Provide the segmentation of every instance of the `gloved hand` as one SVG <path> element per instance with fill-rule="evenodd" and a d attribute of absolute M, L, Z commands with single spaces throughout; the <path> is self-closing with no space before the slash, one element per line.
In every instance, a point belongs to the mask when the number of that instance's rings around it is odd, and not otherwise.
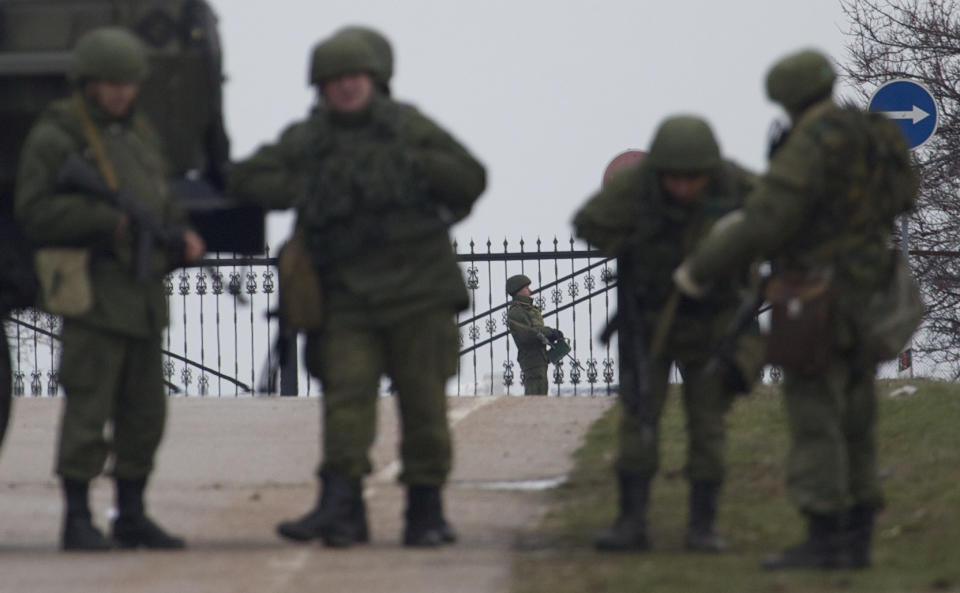
<path fill-rule="evenodd" d="M 552 329 L 548 337 L 548 338 L 551 343 L 561 340 L 563 340 L 564 336 L 560 330 L 556 329 Z"/>
<path fill-rule="evenodd" d="M 707 296 L 709 291 L 707 287 L 697 283 L 690 273 L 689 266 L 684 262 L 674 271 L 672 276 L 674 283 L 679 291 L 686 296 L 699 300 Z"/>

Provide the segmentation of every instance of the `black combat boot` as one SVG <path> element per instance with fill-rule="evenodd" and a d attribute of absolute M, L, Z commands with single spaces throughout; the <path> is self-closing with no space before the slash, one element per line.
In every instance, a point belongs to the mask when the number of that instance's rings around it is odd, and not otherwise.
<path fill-rule="evenodd" d="M 840 513 L 823 515 L 810 513 L 807 517 L 808 525 L 808 537 L 805 541 L 763 561 L 762 568 L 769 570 L 777 570 L 795 568 L 812 568 L 829 569 L 845 567 L 848 563 L 843 556 L 846 537 L 844 526 L 844 515 Z"/>
<path fill-rule="evenodd" d="M 321 539 L 325 545 L 332 547 L 345 547 L 358 543 L 367 543 L 369 539 L 365 505 L 362 494 L 362 482 L 360 478 L 353 478 L 331 472 L 325 472 L 321 477 L 322 484 L 316 507 L 311 511 L 299 519 L 278 524 L 277 531 L 280 535 L 288 539 L 299 542 Z"/>
<path fill-rule="evenodd" d="M 456 532 L 444 517 L 440 486 L 408 485 L 407 490 L 407 507 L 405 513 L 406 522 L 403 538 L 404 545 L 414 547 L 432 547 L 455 542 L 457 538 Z"/>
<path fill-rule="evenodd" d="M 690 497 L 690 513 L 688 526 L 685 538 L 685 548 L 692 551 L 716 553 L 723 552 L 727 546 L 726 542 L 715 530 L 714 526 L 721 483 L 717 481 L 705 481 L 697 480 L 691 482 Z"/>
<path fill-rule="evenodd" d="M 131 549 L 141 547 L 153 549 L 181 549 L 185 547 L 185 541 L 181 538 L 168 534 L 145 514 L 145 510 L 143 497 L 146 484 L 146 477 L 134 479 L 116 479 L 116 498 L 118 515 L 113 524 L 113 538 L 121 548 Z"/>
<path fill-rule="evenodd" d="M 848 511 L 847 520 L 847 545 L 850 566 L 854 568 L 865 568 L 871 566 L 871 543 L 876 509 L 874 505 L 856 504 Z"/>
<path fill-rule="evenodd" d="M 62 483 L 66 508 L 61 543 L 62 550 L 104 551 L 112 548 L 112 542 L 107 538 L 93 524 L 88 500 L 89 482 L 63 478 Z"/>
<path fill-rule="evenodd" d="M 601 532 L 595 540 L 595 548 L 602 551 L 645 550 L 649 548 L 646 530 L 646 513 L 649 497 L 650 475 L 620 471 L 618 475 L 620 514 L 613 525 Z"/>

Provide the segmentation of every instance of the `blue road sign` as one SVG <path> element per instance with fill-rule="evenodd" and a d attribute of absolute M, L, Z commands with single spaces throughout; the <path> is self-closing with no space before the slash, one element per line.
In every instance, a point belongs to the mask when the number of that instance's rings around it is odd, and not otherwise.
<path fill-rule="evenodd" d="M 906 137 L 911 149 L 919 147 L 932 137 L 937 128 L 939 117 L 937 106 L 933 96 L 928 89 L 921 84 L 910 80 L 899 79 L 885 83 L 875 91 L 869 102 L 868 110 L 884 114 L 900 126 Z"/>

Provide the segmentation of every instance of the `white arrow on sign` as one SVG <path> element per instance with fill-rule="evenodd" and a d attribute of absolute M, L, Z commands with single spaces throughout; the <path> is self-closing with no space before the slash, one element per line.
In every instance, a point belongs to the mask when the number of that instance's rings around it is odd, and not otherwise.
<path fill-rule="evenodd" d="M 930 116 L 930 113 L 929 113 L 915 105 L 914 105 L 910 111 L 883 111 L 882 114 L 891 119 L 900 120 L 910 119 L 914 125 Z"/>

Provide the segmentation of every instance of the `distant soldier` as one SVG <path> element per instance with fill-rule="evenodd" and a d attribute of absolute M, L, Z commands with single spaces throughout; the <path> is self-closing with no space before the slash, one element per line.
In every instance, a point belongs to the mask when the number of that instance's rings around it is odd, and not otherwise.
<path fill-rule="evenodd" d="M 449 226 L 467 215 L 485 187 L 485 169 L 454 138 L 411 106 L 391 100 L 384 92 L 386 64 L 361 36 L 343 32 L 319 43 L 313 51 L 310 79 L 323 100 L 308 119 L 286 128 L 277 143 L 260 148 L 254 156 L 233 168 L 230 186 L 234 195 L 275 208 L 297 208 L 297 223 L 324 294 L 321 306 L 323 329 L 307 333 L 306 366 L 323 384 L 323 458 L 318 471 L 322 485 L 315 509 L 299 519 L 278 524 L 279 535 L 297 541 L 320 539 L 328 546 L 347 546 L 369 540 L 362 490 L 362 478 L 372 470 L 368 452 L 375 436 L 378 389 L 382 374 L 387 374 L 395 385 L 401 417 L 403 469 L 398 479 L 407 485 L 405 546 L 435 546 L 453 542 L 456 536 L 443 515 L 441 489 L 451 468 L 451 443 L 446 414 L 445 382 L 457 369 L 459 342 L 453 315 L 467 306 L 469 297 L 447 235 Z"/>
<path fill-rule="evenodd" d="M 167 534 L 145 515 L 144 492 L 164 428 L 166 401 L 162 376 L 161 335 L 168 318 L 162 278 L 175 265 L 199 260 L 205 249 L 202 239 L 187 226 L 168 185 L 166 166 L 154 130 L 136 109 L 140 85 L 147 75 L 146 50 L 135 36 L 121 28 L 101 28 L 84 35 L 76 44 L 72 80 L 76 89 L 72 97 L 51 103 L 28 136 L 21 156 L 15 196 L 15 214 L 27 237 L 39 247 L 74 248 L 88 254 L 92 302 L 65 316 L 62 334 L 63 347 L 58 377 L 67 394 L 61 426 L 57 466 L 64 490 L 66 507 L 61 544 L 64 549 L 105 550 L 113 544 L 94 526 L 88 503 L 88 483 L 103 470 L 108 454 L 112 452 L 118 514 L 112 525 L 113 541 L 121 547 L 183 548 L 184 540 Z M 124 190 L 136 199 L 140 209 L 160 220 L 179 241 L 155 250 L 146 270 L 137 270 L 134 261 L 136 232 L 131 217 L 101 196 L 62 186 L 57 177 L 70 155 L 79 155 L 112 190 Z M 52 307 L 53 299 L 79 300 L 71 285 L 44 286 L 43 302 Z M 112 438 L 105 438 L 104 427 L 110 422 Z"/>
<path fill-rule="evenodd" d="M 563 334 L 559 330 L 545 326 L 540 308 L 534 305 L 530 288 L 531 281 L 529 277 L 521 274 L 512 276 L 506 280 L 506 293 L 513 298 L 508 306 L 508 327 L 517 348 L 517 359 L 521 369 L 525 395 L 548 395 L 548 369 L 547 346 L 563 338 Z"/>
<path fill-rule="evenodd" d="M 724 417 L 736 394 L 748 390 L 759 372 L 762 358 L 758 347 L 748 348 L 746 342 L 712 372 L 707 366 L 738 307 L 746 276 L 729 276 L 707 302 L 678 297 L 672 287 L 671 272 L 718 218 L 740 206 L 755 177 L 734 163 L 722 159 L 716 139 L 706 121 L 696 117 L 682 116 L 665 119 L 657 130 L 647 157 L 618 173 L 575 215 L 574 224 L 577 234 L 621 262 L 620 281 L 630 283 L 618 293 L 634 301 L 618 304 L 618 328 L 621 345 L 639 339 L 643 347 L 623 350 L 631 355 L 621 360 L 621 399 L 624 405 L 616 464 L 620 489 L 620 514 L 614 524 L 598 536 L 595 547 L 602 550 L 647 549 L 646 515 L 651 481 L 659 466 L 658 425 L 668 390 L 668 373 L 675 362 L 683 379 L 683 402 L 687 420 L 688 440 L 686 475 L 691 484 L 689 519 L 685 542 L 689 550 L 719 553 L 726 542 L 716 533 L 714 525 L 721 485 L 724 477 L 723 450 L 725 435 Z M 633 350 L 644 352 L 643 373 L 632 368 L 640 355 Z M 643 375 L 648 377 L 646 390 L 634 384 Z M 637 315 L 625 314 L 635 306 Z"/>
<path fill-rule="evenodd" d="M 769 348 L 784 360 L 784 390 L 791 440 L 786 481 L 791 500 L 807 518 L 808 539 L 763 563 L 766 568 L 868 566 L 874 515 L 884 504 L 876 469 L 875 421 L 877 410 L 874 382 L 876 363 L 864 330 L 871 322 L 861 314 L 872 295 L 887 288 L 893 275 L 895 257 L 889 246 L 894 217 L 912 208 L 916 186 L 906 145 L 898 129 L 879 115 L 868 115 L 857 109 L 838 107 L 831 98 L 836 73 L 825 55 L 808 49 L 777 61 L 765 80 L 768 96 L 787 110 L 794 125 L 784 143 L 772 154 L 769 169 L 743 207 L 720 222 L 674 274 L 678 287 L 691 296 L 713 299 L 717 281 L 748 266 L 756 257 L 771 258 L 774 272 L 766 295 L 774 306 Z M 777 316 L 782 302 L 784 315 Z"/>

